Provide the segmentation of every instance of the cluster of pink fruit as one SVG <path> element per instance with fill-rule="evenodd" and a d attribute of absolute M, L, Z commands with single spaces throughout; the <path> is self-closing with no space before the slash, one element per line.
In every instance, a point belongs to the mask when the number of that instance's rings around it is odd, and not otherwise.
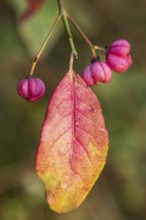
<path fill-rule="evenodd" d="M 101 82 L 106 83 L 110 82 L 112 78 L 112 71 L 114 71 L 120 73 L 125 72 L 131 66 L 132 62 L 132 58 L 130 54 L 130 45 L 128 41 L 122 39 L 114 42 L 108 47 L 107 46 L 103 52 L 106 57 L 106 61 L 100 61 L 98 56 L 97 59 L 92 59 L 91 64 L 88 65 L 83 71 L 82 77 L 87 84 L 87 85 L 91 86 L 97 84 Z M 34 102 L 40 100 L 45 93 L 46 90 L 44 82 L 38 78 L 29 77 L 29 78 L 24 79 L 19 82 L 17 91 L 20 96 L 25 99 L 31 102 Z"/>
<path fill-rule="evenodd" d="M 97 60 L 95 59 L 92 60 L 92 63 L 87 66 L 83 71 L 83 78 L 86 83 L 91 86 L 97 84 L 101 83 L 99 82 L 107 83 L 111 81 L 112 77 L 112 71 L 114 71 L 120 73 L 125 72 L 131 66 L 132 62 L 132 58 L 130 54 L 130 45 L 128 41 L 124 40 L 118 40 L 114 42 L 111 45 L 105 49 L 104 53 L 106 57 L 106 62 L 102 61 L 100 61 L 97 57 Z"/>

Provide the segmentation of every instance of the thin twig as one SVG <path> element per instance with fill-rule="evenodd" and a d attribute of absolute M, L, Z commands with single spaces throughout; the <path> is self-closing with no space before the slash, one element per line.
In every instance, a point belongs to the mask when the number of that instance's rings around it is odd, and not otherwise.
<path fill-rule="evenodd" d="M 67 14 L 68 19 L 70 20 L 73 25 L 84 39 L 88 45 L 92 52 L 94 58 L 96 58 L 97 54 L 96 56 L 96 50 L 100 50 L 101 51 L 106 50 L 103 48 L 93 44 L 89 39 L 85 33 L 78 24 L 72 17 L 71 15 Z"/>
<path fill-rule="evenodd" d="M 49 32 L 47 37 L 46 38 L 46 39 L 43 44 L 36 56 L 33 62 L 30 72 L 30 76 L 32 76 L 34 72 L 36 65 L 45 47 L 53 32 L 60 20 L 62 16 L 62 14 L 59 14 L 59 15 L 55 21 L 51 29 L 50 28 L 50 32 Z"/>
<path fill-rule="evenodd" d="M 74 59 L 77 59 L 78 57 L 74 42 L 72 34 L 70 28 L 68 21 L 67 14 L 65 9 L 64 2 L 63 0 L 57 0 L 58 2 L 59 10 L 61 14 L 62 12 L 62 17 L 64 24 L 64 26 L 66 30 L 68 37 L 72 53 L 74 57 Z"/>

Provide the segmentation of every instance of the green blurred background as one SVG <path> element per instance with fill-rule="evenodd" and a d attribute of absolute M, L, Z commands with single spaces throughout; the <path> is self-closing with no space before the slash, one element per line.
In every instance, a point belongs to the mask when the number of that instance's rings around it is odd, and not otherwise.
<path fill-rule="evenodd" d="M 122 74 L 113 73 L 113 81 L 108 85 L 101 85 L 93 88 L 99 99 L 102 107 L 104 116 L 110 139 L 110 147 L 106 165 L 99 179 L 81 207 L 70 213 L 61 215 L 52 212 L 48 207 L 45 199 L 44 188 L 42 183 L 36 175 L 35 166 L 35 157 L 42 124 L 44 117 L 48 100 L 53 91 L 60 80 L 68 70 L 68 65 L 70 53 L 70 48 L 62 24 L 59 25 L 39 62 L 35 72 L 35 76 L 40 77 L 46 82 L 47 92 L 44 99 L 37 103 L 29 103 L 19 97 L 16 90 L 18 82 L 28 75 L 32 61 L 48 32 L 52 23 L 58 12 L 57 5 L 55 0 L 46 0 L 44 5 L 34 16 L 22 23 L 19 22 L 19 17 L 26 7 L 26 0 L 0 0 L 0 144 L 0 220 L 75 220 L 142 220 L 146 219 L 146 60 L 146 0 L 83 0 L 65 1 L 68 10 L 83 28 L 91 40 L 100 46 L 104 46 L 119 38 L 125 38 L 131 42 L 133 59 L 133 65 L 130 70 Z M 75 69 L 79 74 L 85 66 L 90 62 L 90 51 L 84 41 L 76 31 L 72 29 L 79 57 L 75 64 Z"/>

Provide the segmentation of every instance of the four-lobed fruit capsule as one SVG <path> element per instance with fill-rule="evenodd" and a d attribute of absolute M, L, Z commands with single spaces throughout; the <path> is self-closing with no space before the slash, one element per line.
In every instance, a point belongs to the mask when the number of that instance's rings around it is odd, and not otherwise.
<path fill-rule="evenodd" d="M 101 61 L 94 61 L 94 62 L 88 65 L 83 71 L 83 72 L 82 76 L 84 80 L 87 84 L 88 85 L 92 86 L 93 85 L 101 83 L 99 82 L 107 83 L 111 81 L 112 76 L 112 72 L 108 65 L 105 62 Z"/>
<path fill-rule="evenodd" d="M 26 78 L 20 81 L 17 88 L 17 91 L 20 96 L 30 102 L 35 102 L 41 99 L 44 94 L 45 94 L 46 90 L 45 84 L 44 83 L 41 79 L 32 77 L 27 77 L 29 78 Z"/>
<path fill-rule="evenodd" d="M 132 58 L 130 54 L 130 49 L 131 49 L 130 45 L 128 41 L 123 39 L 121 39 L 114 42 L 108 47 L 107 46 L 106 55 L 106 62 L 108 65 L 113 71 L 121 73 L 126 71 L 127 70 L 128 70 L 132 63 Z"/>

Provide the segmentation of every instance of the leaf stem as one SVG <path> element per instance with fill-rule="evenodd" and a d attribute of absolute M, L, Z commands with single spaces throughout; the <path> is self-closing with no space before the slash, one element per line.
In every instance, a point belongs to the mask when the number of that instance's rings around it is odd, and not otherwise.
<path fill-rule="evenodd" d="M 85 33 L 74 19 L 68 14 L 67 15 L 68 19 L 70 20 L 73 25 L 84 39 L 88 45 L 92 52 L 93 59 L 94 58 L 96 58 L 97 57 L 96 52 L 96 50 L 102 51 L 102 53 L 105 49 L 96 45 L 93 44 L 89 39 Z"/>
<path fill-rule="evenodd" d="M 69 71 L 72 72 L 73 70 L 74 57 L 72 53 L 71 52 L 70 58 L 69 67 Z"/>
<path fill-rule="evenodd" d="M 78 56 L 75 46 L 72 34 L 70 28 L 68 21 L 67 15 L 64 4 L 64 0 L 56 0 L 58 1 L 59 11 L 60 9 L 60 14 L 62 14 L 62 17 L 64 24 L 69 40 L 72 53 L 74 57 L 75 60 L 76 58 L 77 60 Z"/>
<path fill-rule="evenodd" d="M 60 13 L 56 19 L 53 25 L 50 30 L 50 31 L 47 36 L 45 41 L 44 42 L 42 46 L 38 52 L 35 58 L 34 59 L 30 72 L 30 76 L 32 76 L 34 72 L 36 65 L 45 47 L 53 32 L 60 20 L 62 16 L 62 13 Z"/>

